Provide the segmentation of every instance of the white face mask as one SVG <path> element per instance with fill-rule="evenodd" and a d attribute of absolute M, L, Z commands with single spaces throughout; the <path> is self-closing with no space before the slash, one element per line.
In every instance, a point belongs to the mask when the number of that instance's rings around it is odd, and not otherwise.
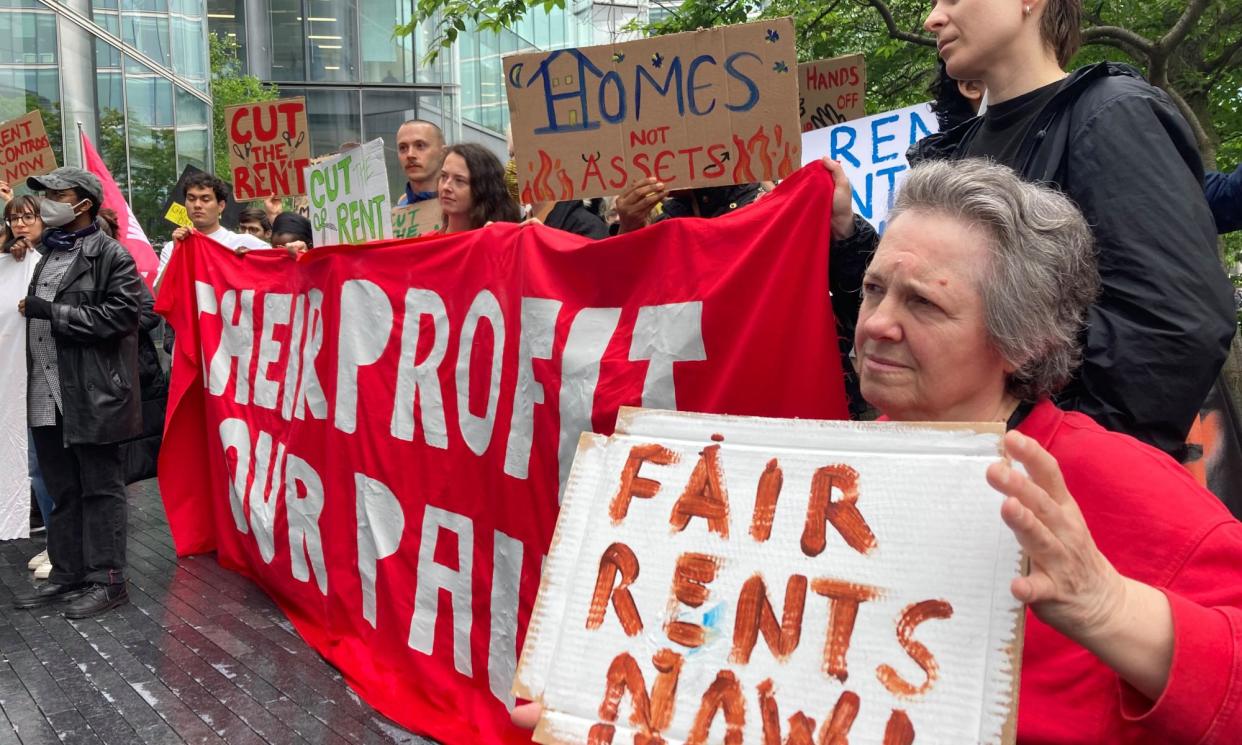
<path fill-rule="evenodd" d="M 75 204 L 71 205 L 45 198 L 40 205 L 40 216 L 45 226 L 55 228 L 62 227 L 72 222 L 77 213 L 77 208 L 89 200 L 82 200 Z"/>

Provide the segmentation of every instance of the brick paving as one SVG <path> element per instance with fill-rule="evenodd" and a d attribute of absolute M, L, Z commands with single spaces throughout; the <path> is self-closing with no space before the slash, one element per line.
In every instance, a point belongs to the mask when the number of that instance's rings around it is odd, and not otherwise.
<path fill-rule="evenodd" d="M 212 555 L 177 560 L 154 479 L 130 486 L 129 568 L 131 604 L 94 619 L 67 621 L 52 607 L 27 612 L 12 609 L 13 596 L 33 582 L 25 563 L 43 547 L 40 539 L 0 542 L 0 745 L 85 744 L 271 743 L 278 744 L 435 743 L 407 732 L 359 700 L 336 671 L 303 642 L 271 600 L 251 582 L 220 567 Z"/>

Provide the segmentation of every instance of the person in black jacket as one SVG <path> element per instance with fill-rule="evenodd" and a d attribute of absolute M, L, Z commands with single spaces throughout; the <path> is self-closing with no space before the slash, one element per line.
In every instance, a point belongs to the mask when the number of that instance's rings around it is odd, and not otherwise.
<path fill-rule="evenodd" d="M 581 200 L 570 200 L 568 201 L 538 203 L 532 206 L 531 218 L 538 220 L 547 226 L 596 240 L 609 237 L 608 225 Z"/>
<path fill-rule="evenodd" d="M 1094 231 L 1104 292 L 1089 312 L 1082 367 L 1057 402 L 1063 407 L 1088 414 L 1109 429 L 1130 434 L 1179 458 L 1185 455 L 1185 436 L 1226 359 L 1235 327 L 1231 285 L 1218 259 L 1214 225 L 1202 190 L 1203 169 L 1193 132 L 1168 95 L 1144 81 L 1134 69 L 1110 63 L 1093 64 L 1067 76 L 1063 69 L 1078 47 L 1081 0 L 1035 0 L 1025 5 L 974 0 L 937 0 L 926 22 L 953 79 L 981 80 L 989 94 L 986 114 L 918 143 L 911 159 L 986 157 L 1011 167 L 1026 179 L 1053 184 L 1077 203 Z M 875 243 L 874 231 L 854 216 L 843 169 L 834 164 L 833 252 L 864 250 Z"/>
<path fill-rule="evenodd" d="M 17 608 L 34 608 L 71 599 L 64 612 L 68 618 L 87 618 L 129 601 L 125 582 L 127 517 L 121 442 L 142 432 L 137 336 L 140 314 L 141 280 L 129 251 L 100 231 L 95 221 L 103 199 L 100 179 L 82 169 L 65 167 L 26 182 L 33 189 L 46 192 L 40 211 L 46 228 L 42 241 L 45 252 L 36 269 L 27 297 L 18 303 L 27 320 L 28 415 L 39 460 L 55 503 L 48 531 L 48 547 L 53 569 L 48 582 L 15 601 Z"/>
<path fill-rule="evenodd" d="M 1205 174 L 1205 191 L 1219 234 L 1225 234 L 1242 229 L 1242 166 L 1229 173 L 1211 172 Z"/>

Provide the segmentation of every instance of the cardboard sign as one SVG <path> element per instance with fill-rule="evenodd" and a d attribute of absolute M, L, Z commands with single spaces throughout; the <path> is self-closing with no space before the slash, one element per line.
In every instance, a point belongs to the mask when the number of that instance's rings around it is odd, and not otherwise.
<path fill-rule="evenodd" d="M 870 424 L 733 417 L 622 409 L 614 436 L 582 435 L 515 678 L 514 693 L 545 707 L 533 739 L 540 743 L 660 741 L 669 743 L 812 742 L 820 721 L 819 742 L 1012 743 L 1016 729 L 1016 677 L 1021 654 L 1023 609 L 1008 588 L 1022 568 L 1020 545 L 999 514 L 1003 497 L 986 485 L 985 468 L 997 459 L 1002 428 L 984 423 L 968 430 L 926 429 L 890 423 Z"/>
<path fill-rule="evenodd" d="M 28 177 L 47 174 L 57 168 L 56 157 L 45 129 L 40 111 L 36 109 L 20 117 L 0 124 L 0 179 L 12 185 L 17 185 Z"/>
<path fill-rule="evenodd" d="M 786 178 L 799 164 L 796 61 L 792 20 L 785 18 L 609 45 L 513 55 L 503 59 L 522 202 L 561 201 L 617 194 L 634 181 L 653 176 L 674 189 L 720 186 Z"/>
<path fill-rule="evenodd" d="M 866 84 L 865 57 L 859 54 L 800 64 L 798 69 L 802 132 L 831 126 L 860 118 L 865 115 L 864 99 Z"/>
<path fill-rule="evenodd" d="M 392 210 L 393 238 L 412 238 L 443 230 L 442 212 L 438 199 L 428 199 L 411 205 L 397 207 Z"/>
<path fill-rule="evenodd" d="M 235 191 L 239 200 L 261 199 L 270 196 L 293 196 L 305 194 L 304 170 L 310 162 L 310 144 L 304 98 L 298 97 L 232 106 L 225 109 L 225 121 L 229 136 L 229 157 Z"/>
<path fill-rule="evenodd" d="M 178 180 L 164 204 L 164 218 L 175 225 L 186 227 L 192 227 L 185 205 L 186 183 L 192 174 L 204 172 L 193 165 L 187 164 L 183 170 Z M 237 230 L 239 226 L 241 206 L 234 197 L 232 186 L 226 180 L 225 184 L 228 189 L 225 208 L 220 220 L 221 225 L 231 230 Z"/>
<path fill-rule="evenodd" d="M 305 175 L 314 242 L 316 246 L 363 243 L 392 237 L 392 221 L 383 140 L 378 138 L 358 147 L 328 158 L 307 167 Z"/>
<path fill-rule="evenodd" d="M 802 154 L 804 164 L 826 156 L 843 164 L 853 190 L 854 210 L 882 234 L 899 186 L 910 166 L 906 156 L 908 148 L 924 137 L 938 131 L 938 123 L 928 103 L 914 106 L 823 129 L 812 130 L 802 135 Z"/>

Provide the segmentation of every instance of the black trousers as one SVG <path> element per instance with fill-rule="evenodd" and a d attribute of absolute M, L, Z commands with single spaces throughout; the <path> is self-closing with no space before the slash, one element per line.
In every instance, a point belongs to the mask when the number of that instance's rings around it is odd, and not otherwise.
<path fill-rule="evenodd" d="M 58 414 L 56 426 L 32 427 L 35 447 L 45 482 L 55 504 L 47 530 L 48 553 L 53 566 L 49 581 L 59 584 L 72 585 L 86 582 L 105 584 L 123 582 L 126 562 L 127 510 L 123 457 L 119 444 L 64 446 L 61 420 Z"/>

